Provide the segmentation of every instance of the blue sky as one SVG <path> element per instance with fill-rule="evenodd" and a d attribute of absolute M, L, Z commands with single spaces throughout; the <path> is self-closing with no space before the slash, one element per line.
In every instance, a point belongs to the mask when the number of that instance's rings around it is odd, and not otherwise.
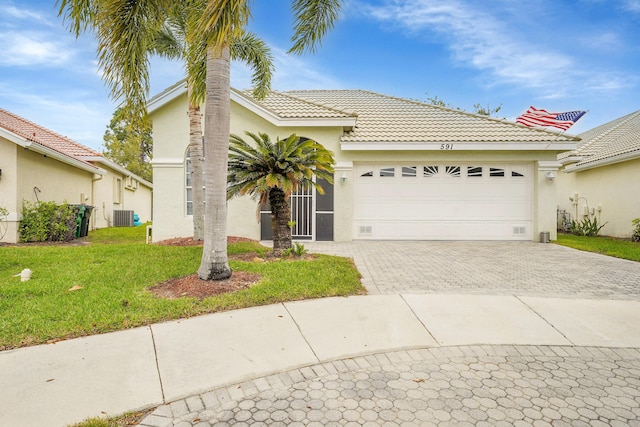
<path fill-rule="evenodd" d="M 515 0 L 490 0 L 481 2 L 469 0 L 346 0 L 340 20 L 315 54 L 289 56 L 291 29 L 290 2 L 285 0 L 255 0 L 253 4 L 253 19 L 249 27 L 271 46 L 277 67 L 273 88 L 278 90 L 301 89 L 365 89 L 395 96 L 421 100 L 436 97 L 456 107 L 471 111 L 476 103 L 491 107 L 503 105 L 498 117 L 513 120 L 531 105 L 551 111 L 590 110 L 568 133 L 576 134 L 640 109 L 640 0 L 541 0 L 526 3 Z M 88 35 L 76 40 L 65 28 L 57 13 L 54 0 L 0 0 L 0 107 L 15 113 L 95 149 L 102 150 L 102 137 L 117 103 L 111 99 L 100 78 L 93 41 Z M 151 97 L 184 77 L 181 63 L 152 60 Z M 232 85 L 241 89 L 249 87 L 250 73 L 241 63 L 232 66 Z"/>

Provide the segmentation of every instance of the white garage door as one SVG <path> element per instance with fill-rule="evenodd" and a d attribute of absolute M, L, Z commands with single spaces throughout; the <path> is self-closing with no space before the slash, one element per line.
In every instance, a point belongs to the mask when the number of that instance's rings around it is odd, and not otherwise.
<path fill-rule="evenodd" d="M 355 209 L 354 214 L 356 239 L 452 240 L 532 240 L 532 209 L 533 169 L 531 164 L 473 164 L 450 162 L 441 164 L 356 164 L 354 168 L 355 188 Z"/>

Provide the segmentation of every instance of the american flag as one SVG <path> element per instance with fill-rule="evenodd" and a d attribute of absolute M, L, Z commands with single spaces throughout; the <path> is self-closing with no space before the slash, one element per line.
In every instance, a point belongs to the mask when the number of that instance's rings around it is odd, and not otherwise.
<path fill-rule="evenodd" d="M 528 110 L 517 118 L 515 122 L 528 126 L 552 126 L 566 131 L 571 126 L 587 112 L 585 111 L 574 111 L 559 113 L 552 113 L 542 109 L 537 109 L 531 106 Z"/>

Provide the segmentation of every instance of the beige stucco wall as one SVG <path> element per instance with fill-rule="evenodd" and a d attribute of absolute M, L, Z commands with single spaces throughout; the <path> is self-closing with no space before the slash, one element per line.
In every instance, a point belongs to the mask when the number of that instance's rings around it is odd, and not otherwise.
<path fill-rule="evenodd" d="M 186 99 L 185 94 L 152 113 L 154 142 L 154 216 L 153 239 L 157 241 L 175 237 L 187 237 L 193 235 L 193 227 L 192 216 L 186 215 L 184 160 L 188 144 L 189 128 Z M 247 139 L 251 139 L 243 133 L 247 130 L 254 132 L 266 132 L 274 139 L 278 137 L 284 138 L 295 132 L 299 135 L 316 140 L 335 152 L 339 145 L 339 137 L 342 133 L 342 128 L 278 128 L 260 117 L 232 102 L 231 133 L 240 135 Z M 230 200 L 228 207 L 227 233 L 230 235 L 260 239 L 260 227 L 257 214 L 257 202 L 247 196 Z"/>
<path fill-rule="evenodd" d="M 94 210 L 92 214 L 92 223 L 94 228 L 101 228 L 113 226 L 113 210 L 132 210 L 139 215 L 140 219 L 143 223 L 151 221 L 152 207 L 152 189 L 139 182 L 136 189 L 126 187 L 127 175 L 111 168 L 100 162 L 99 166 L 108 172 L 101 178 L 94 180 L 93 193 L 90 202 L 86 203 L 94 206 Z M 116 179 L 120 179 L 122 183 L 122 199 L 118 204 L 114 198 L 116 183 Z"/>
<path fill-rule="evenodd" d="M 326 128 L 312 127 L 279 128 L 250 111 L 232 102 L 231 132 L 243 136 L 245 129 L 254 132 L 265 132 L 273 138 L 286 137 L 293 133 L 318 141 L 335 154 L 336 166 L 334 193 L 334 241 L 351 241 L 353 237 L 354 185 L 353 164 L 361 162 L 405 162 L 428 161 L 438 162 L 451 161 L 462 162 L 527 163 L 533 165 L 534 181 L 532 209 L 533 215 L 533 240 L 537 240 L 541 231 L 550 231 L 552 240 L 556 238 L 556 182 L 549 183 L 545 177 L 546 169 L 542 173 L 538 169 L 538 161 L 555 162 L 557 153 L 552 151 L 522 152 L 509 150 L 495 151 L 340 151 L 340 138 L 343 132 L 341 127 Z M 175 237 L 192 235 L 192 218 L 186 215 L 185 196 L 184 157 L 188 142 L 188 123 L 186 94 L 175 99 L 152 113 L 154 141 L 154 241 Z M 260 227 L 256 218 L 256 202 L 246 197 L 232 200 L 229 204 L 227 234 L 258 239 L 260 235 Z M 347 178 L 344 183 L 339 179 L 343 175 Z"/>
<path fill-rule="evenodd" d="M 93 174 L 71 166 L 32 151 L 19 149 L 17 153 L 18 168 L 17 201 L 26 200 L 30 202 L 43 201 L 53 201 L 57 203 L 67 202 L 71 204 L 77 204 L 81 202 L 81 195 L 90 196 L 91 192 Z M 36 187 L 41 191 L 37 192 Z M 36 200 L 36 191 L 38 196 Z"/>
<path fill-rule="evenodd" d="M 640 217 L 640 159 L 628 161 L 575 172 L 562 174 L 558 197 L 558 204 L 561 209 L 565 209 L 570 212 L 573 219 L 583 219 L 587 204 L 601 223 L 608 222 L 599 234 L 617 237 L 630 237 L 633 228 L 630 220 Z M 579 199 L 579 204 L 570 201 L 568 197 L 574 197 L 577 192 Z"/>
<path fill-rule="evenodd" d="M 16 193 L 17 189 L 17 145 L 0 137 L 0 169 L 2 173 L 0 177 L 0 207 L 5 208 L 10 212 L 5 222 L 0 224 L 0 242 L 9 242 L 13 243 L 17 241 L 17 233 L 20 207 L 18 206 Z"/>
<path fill-rule="evenodd" d="M 22 205 L 23 200 L 33 203 L 37 201 L 53 201 L 57 203 L 67 202 L 73 204 L 80 203 L 82 194 L 91 196 L 91 182 L 93 174 L 79 169 L 43 155 L 23 148 L 10 141 L 0 139 L 0 167 L 2 174 L 0 181 L 0 206 L 6 207 L 10 212 L 5 235 L 1 241 L 14 243 L 18 241 L 18 228 L 21 217 Z"/>
<path fill-rule="evenodd" d="M 154 187 L 153 210 L 153 241 L 159 241 L 174 237 L 187 237 L 193 235 L 192 217 L 186 215 L 184 163 L 184 157 L 188 143 L 189 127 L 187 112 L 187 96 L 184 94 L 151 114 L 153 129 L 153 177 Z"/>

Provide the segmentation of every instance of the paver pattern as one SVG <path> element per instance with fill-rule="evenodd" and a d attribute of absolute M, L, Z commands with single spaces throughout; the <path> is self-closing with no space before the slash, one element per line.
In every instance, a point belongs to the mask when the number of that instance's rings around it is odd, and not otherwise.
<path fill-rule="evenodd" d="M 303 368 L 219 389 L 162 406 L 144 420 L 141 427 L 203 427 L 235 425 L 338 426 L 411 426 L 640 426 L 640 350 L 535 346 L 470 346 L 434 348 L 384 353 L 336 361 Z"/>
<path fill-rule="evenodd" d="M 563 346 L 501 345 L 483 346 L 473 345 L 402 350 L 322 363 L 224 387 L 161 406 L 143 420 L 141 427 L 205 427 L 235 425 L 338 426 L 586 426 L 640 426 L 640 349 Z M 578 251 L 556 245 L 525 242 L 358 242 L 349 243 L 313 242 L 305 245 L 310 251 L 352 257 L 363 276 L 363 283 L 371 294 L 416 294 L 439 293 L 640 300 L 640 263 Z"/>
<path fill-rule="evenodd" d="M 349 243 L 321 242 L 309 242 L 304 245 L 313 252 L 332 254 L 353 258 L 363 277 L 362 281 L 370 294 L 428 293 L 477 294 L 640 300 L 640 263 L 576 250 L 558 245 L 531 242 L 433 241 L 358 241 Z"/>

